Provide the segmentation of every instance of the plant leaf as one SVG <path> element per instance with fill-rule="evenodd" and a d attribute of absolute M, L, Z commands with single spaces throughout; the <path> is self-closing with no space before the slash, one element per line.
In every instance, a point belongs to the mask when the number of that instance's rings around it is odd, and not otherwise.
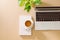
<path fill-rule="evenodd" d="M 19 2 L 19 6 L 24 6 L 25 2 L 25 0 L 18 0 Z"/>
<path fill-rule="evenodd" d="M 31 6 L 29 2 L 28 1 L 25 5 L 25 9 L 23 9 L 28 11 L 26 12 L 29 12 L 31 8 Z"/>
<path fill-rule="evenodd" d="M 34 0 L 34 3 L 35 5 L 39 5 L 41 2 L 41 0 Z"/>

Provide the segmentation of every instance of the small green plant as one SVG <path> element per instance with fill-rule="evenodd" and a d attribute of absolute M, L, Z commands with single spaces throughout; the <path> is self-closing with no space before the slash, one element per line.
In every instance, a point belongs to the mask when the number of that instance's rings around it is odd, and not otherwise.
<path fill-rule="evenodd" d="M 33 4 L 35 5 L 39 5 L 41 2 L 41 0 L 18 0 L 19 4 L 19 6 L 24 6 L 25 7 L 24 10 L 27 10 L 25 11 L 29 12 Z"/>

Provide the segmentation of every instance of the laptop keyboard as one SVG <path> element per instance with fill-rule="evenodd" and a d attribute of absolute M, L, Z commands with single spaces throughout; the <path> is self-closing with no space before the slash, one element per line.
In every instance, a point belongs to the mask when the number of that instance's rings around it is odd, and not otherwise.
<path fill-rule="evenodd" d="M 60 12 L 36 12 L 36 21 L 60 21 Z"/>

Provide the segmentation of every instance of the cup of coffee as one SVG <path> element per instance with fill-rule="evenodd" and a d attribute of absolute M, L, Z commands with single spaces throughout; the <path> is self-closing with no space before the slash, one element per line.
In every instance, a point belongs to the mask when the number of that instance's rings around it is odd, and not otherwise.
<path fill-rule="evenodd" d="M 32 19 L 27 20 L 25 22 L 25 26 L 26 30 L 30 30 L 33 26 L 33 22 Z"/>

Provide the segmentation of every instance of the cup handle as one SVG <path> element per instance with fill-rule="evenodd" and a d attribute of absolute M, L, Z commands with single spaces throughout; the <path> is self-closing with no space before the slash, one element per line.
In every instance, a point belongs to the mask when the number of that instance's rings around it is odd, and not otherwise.
<path fill-rule="evenodd" d="M 32 24 L 31 25 L 31 29 L 33 26 L 33 20 L 31 18 L 30 20 Z"/>

